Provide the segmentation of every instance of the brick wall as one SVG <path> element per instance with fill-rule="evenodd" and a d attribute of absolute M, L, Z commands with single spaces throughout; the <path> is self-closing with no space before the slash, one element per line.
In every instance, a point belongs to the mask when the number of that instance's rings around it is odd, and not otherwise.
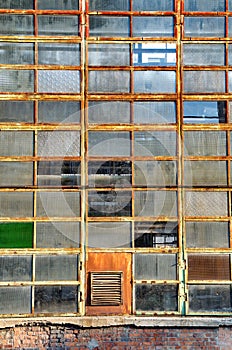
<path fill-rule="evenodd" d="M 95 350 L 99 349 L 106 350 L 150 350 L 154 349 L 158 350 L 173 349 L 189 350 L 204 349 L 228 350 L 232 349 L 232 327 L 202 328 L 137 328 L 128 326 L 124 327 L 86 328 L 77 328 L 73 326 L 45 325 L 38 325 L 18 326 L 14 328 L 0 329 L 0 349 L 43 350 L 41 349 L 52 350 L 78 350 L 85 350 L 83 349 Z"/>

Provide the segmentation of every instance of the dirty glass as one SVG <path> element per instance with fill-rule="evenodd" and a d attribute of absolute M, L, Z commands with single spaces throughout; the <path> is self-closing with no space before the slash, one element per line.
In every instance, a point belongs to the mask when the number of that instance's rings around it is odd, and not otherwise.
<path fill-rule="evenodd" d="M 0 287 L 0 314 L 20 314 L 31 313 L 31 298 L 32 294 L 31 287 Z"/>
<path fill-rule="evenodd" d="M 80 215 L 80 194 L 77 192 L 48 192 L 37 192 L 37 217 L 75 217 Z"/>
<path fill-rule="evenodd" d="M 174 9 L 174 1 L 172 0 L 133 0 L 133 10 L 136 11 L 173 11 Z"/>
<path fill-rule="evenodd" d="M 229 22 L 229 34 L 228 34 L 231 38 L 232 34 L 232 17 L 230 17 L 228 18 Z M 232 4 L 231 7 L 230 11 L 232 11 Z"/>
<path fill-rule="evenodd" d="M 12 187 L 23 186 L 28 186 L 33 185 L 33 163 L 31 162 L 0 162 L 0 186 Z"/>
<path fill-rule="evenodd" d="M 129 35 L 129 19 L 128 17 L 104 16 L 90 16 L 89 21 L 89 35 L 91 36 L 108 37 L 128 37 Z"/>
<path fill-rule="evenodd" d="M 34 7 L 34 0 L 1 0 L 0 4 L 0 8 L 3 9 L 33 9 Z"/>
<path fill-rule="evenodd" d="M 126 71 L 114 71 L 106 70 L 104 71 L 89 71 L 89 92 L 106 92 L 104 93 L 110 92 L 114 93 L 125 92 L 129 92 L 130 90 L 130 72 Z"/>
<path fill-rule="evenodd" d="M 232 92 L 232 72 L 230 71 L 228 72 L 229 82 L 229 92 Z"/>
<path fill-rule="evenodd" d="M 184 147 L 185 155 L 188 156 L 196 155 L 197 156 L 222 156 L 227 154 L 226 145 L 226 132 L 222 131 L 186 131 L 184 135 Z"/>
<path fill-rule="evenodd" d="M 137 311 L 177 311 L 178 307 L 177 299 L 178 295 L 178 287 L 175 285 L 166 285 L 160 284 L 156 285 L 142 284 L 135 284 L 135 306 Z"/>
<path fill-rule="evenodd" d="M 225 92 L 225 72 L 221 71 L 197 71 L 191 70 L 193 71 L 185 71 L 184 74 L 184 91 L 187 93 L 194 93 L 192 92 L 199 93 L 208 93 Z"/>
<path fill-rule="evenodd" d="M 142 102 L 134 102 L 134 123 L 145 124 L 164 124 L 175 123 L 176 121 L 176 107 L 175 102 L 158 102 L 148 101 L 144 101 Z"/>
<path fill-rule="evenodd" d="M 1 131 L 0 134 L 0 156 L 32 156 L 33 154 L 33 132 L 29 131 Z"/>
<path fill-rule="evenodd" d="M 176 162 L 170 161 L 134 161 L 134 181 L 136 186 L 174 186 L 176 185 L 176 179 L 177 175 Z"/>
<path fill-rule="evenodd" d="M 133 25 L 132 36 L 135 37 L 173 37 L 174 35 L 174 22 L 173 17 L 169 16 L 158 16 L 154 17 L 142 16 L 135 16 L 133 19 Z"/>
<path fill-rule="evenodd" d="M 80 1 L 76 0 L 48 0 L 50 1 L 44 0 L 37 0 L 37 5 L 38 9 L 42 9 L 43 10 L 49 9 L 56 10 L 56 9 L 61 10 L 77 10 L 79 6 L 78 3 Z"/>
<path fill-rule="evenodd" d="M 176 153 L 176 133 L 171 131 L 141 131 L 134 133 L 134 151 L 136 156 L 174 156 Z"/>
<path fill-rule="evenodd" d="M 59 285 L 61 286 L 35 286 L 35 313 L 77 313 L 78 297 L 78 286 L 65 286 Z"/>
<path fill-rule="evenodd" d="M 30 256 L 0 256 L 0 280 L 1 282 L 5 281 L 9 282 L 24 281 L 31 281 L 32 277 L 32 257 Z"/>
<path fill-rule="evenodd" d="M 91 123 L 101 123 L 105 124 L 124 123 L 130 123 L 130 102 L 118 101 L 100 101 L 102 102 L 94 101 L 90 101 L 88 107 L 88 122 Z"/>
<path fill-rule="evenodd" d="M 184 44 L 183 47 L 183 65 L 205 66 L 221 66 L 225 65 L 225 45 L 223 44 Z"/>
<path fill-rule="evenodd" d="M 28 122 L 32 123 L 34 119 L 34 115 L 33 102 L 27 101 L 0 101 L 0 122 L 8 122 L 6 123 L 15 122 Z"/>
<path fill-rule="evenodd" d="M 227 186 L 227 165 L 226 161 L 185 161 L 184 168 L 184 181 L 185 185 L 192 186 Z"/>
<path fill-rule="evenodd" d="M 32 70 L 1 70 L 0 73 L 0 92 L 34 92 L 34 71 Z"/>
<path fill-rule="evenodd" d="M 61 156 L 65 157 L 70 156 L 78 156 L 80 153 L 80 135 L 79 131 L 39 131 L 38 134 L 38 155 L 45 157 L 57 157 Z"/>
<path fill-rule="evenodd" d="M 170 43 L 148 43 L 137 43 L 133 45 L 133 64 L 136 66 L 175 66 L 176 62 L 176 44 Z"/>
<path fill-rule="evenodd" d="M 185 11 L 193 11 L 208 12 L 213 11 L 211 12 L 225 11 L 225 0 L 185 0 L 184 3 L 185 7 L 184 8 Z"/>
<path fill-rule="evenodd" d="M 89 0 L 89 10 L 92 11 L 128 11 L 129 9 L 129 0 L 119 0 L 115 1 L 107 0 Z"/>
<path fill-rule="evenodd" d="M 39 256 L 36 256 L 35 261 L 35 275 L 36 281 L 54 281 L 52 280 L 62 281 L 66 280 L 68 281 L 72 280 L 76 281 L 78 276 L 77 274 L 78 260 L 78 256 L 74 255 L 56 255 L 58 256 L 52 255 L 49 256 L 43 255 Z"/>
<path fill-rule="evenodd" d="M 37 222 L 36 227 L 36 248 L 75 248 L 79 247 L 80 243 L 80 224 L 77 222 L 56 222 Z"/>
<path fill-rule="evenodd" d="M 177 276 L 177 258 L 175 254 L 134 254 L 134 278 L 137 280 L 176 280 Z"/>
<path fill-rule="evenodd" d="M 198 123 L 202 124 L 221 123 L 225 123 L 226 121 L 226 102 L 222 101 L 184 101 L 184 123 Z"/>
<path fill-rule="evenodd" d="M 89 132 L 89 138 L 88 136 L 89 146 L 88 144 L 89 152 L 89 156 L 130 156 L 131 145 L 130 136 L 130 132 L 115 132 L 111 131 L 109 132 Z"/>
<path fill-rule="evenodd" d="M 188 254 L 188 280 L 230 280 L 230 259 L 228 254 L 224 255 L 216 254 Z"/>
<path fill-rule="evenodd" d="M 0 222 L 0 248 L 32 248 L 33 244 L 33 223 L 19 222 L 10 222 L 6 223 L 2 222 L 1 224 Z"/>
<path fill-rule="evenodd" d="M 67 16 L 61 15 L 63 16 L 53 15 L 52 16 L 46 15 L 39 15 L 38 18 L 38 34 L 41 35 L 58 36 L 77 36 L 79 33 L 79 20 L 78 16 Z"/>
<path fill-rule="evenodd" d="M 2 217 L 32 217 L 33 215 L 33 193 L 27 192 L 0 192 L 0 212 Z"/>
<path fill-rule="evenodd" d="M 203 17 L 197 16 L 199 17 L 185 17 L 184 24 L 184 33 L 185 37 L 205 37 L 220 38 L 225 36 L 225 18 L 223 17 Z"/>
<path fill-rule="evenodd" d="M 98 66 L 126 66 L 130 65 L 130 48 L 129 44 L 89 44 L 88 49 L 88 63 L 89 65 Z"/>
<path fill-rule="evenodd" d="M 41 44 L 38 44 L 38 63 L 44 65 L 53 65 L 72 66 L 76 66 L 80 65 L 80 45 L 76 44 L 64 44 L 66 43 L 58 44 L 54 44 L 45 43 Z"/>
<path fill-rule="evenodd" d="M 60 93 L 64 92 L 69 93 L 76 93 L 80 92 L 80 73 L 79 71 L 69 70 L 41 70 L 39 71 L 38 72 L 38 91 L 41 92 L 49 92 L 53 93 L 55 92 Z"/>
<path fill-rule="evenodd" d="M 122 248 L 131 247 L 131 243 L 132 239 L 131 234 L 131 223 L 123 222 L 95 222 L 93 223 L 89 223 L 88 228 L 88 248 Z"/>
<path fill-rule="evenodd" d="M 38 116 L 39 122 L 44 123 L 62 123 L 67 124 L 80 123 L 80 102 L 78 101 L 39 101 L 38 104 Z"/>
<path fill-rule="evenodd" d="M 230 248 L 230 239 L 229 224 L 226 222 L 186 222 L 185 226 L 186 228 L 186 239 L 187 247 L 192 248 Z"/>
<path fill-rule="evenodd" d="M 34 64 L 34 44 L 30 43 L 13 43 L 1 42 L 0 45 L 0 64 Z"/>
<path fill-rule="evenodd" d="M 227 192 L 216 192 L 211 191 L 205 192 L 195 191 L 197 192 L 186 192 L 185 199 L 185 215 L 188 216 L 195 217 L 193 216 L 199 217 L 210 216 L 208 217 L 217 216 L 228 216 L 228 197 Z"/>
<path fill-rule="evenodd" d="M 0 14 L 0 29 L 1 35 L 10 35 L 8 36 L 17 35 L 30 35 L 30 36 L 34 34 L 34 29 L 33 16 L 31 15 L 26 15 L 6 14 Z"/>
<path fill-rule="evenodd" d="M 178 239 L 178 228 L 176 222 L 150 222 L 143 221 L 139 222 L 135 222 L 134 227 L 134 247 L 146 248 L 147 247 L 154 248 L 173 247 L 173 248 L 177 247 Z"/>
<path fill-rule="evenodd" d="M 135 93 L 175 93 L 176 89 L 176 72 L 172 71 L 135 71 L 134 74 L 134 89 Z"/>

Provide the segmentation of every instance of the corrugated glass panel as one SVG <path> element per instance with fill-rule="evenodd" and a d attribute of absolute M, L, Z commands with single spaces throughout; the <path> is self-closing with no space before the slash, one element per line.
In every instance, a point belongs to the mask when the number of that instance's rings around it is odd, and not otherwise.
<path fill-rule="evenodd" d="M 135 268 L 134 277 L 137 280 L 175 280 L 177 277 L 177 258 L 175 254 L 135 254 L 134 257 L 134 270 Z"/>
<path fill-rule="evenodd" d="M 187 247 L 194 248 L 228 248 L 230 245 L 230 239 L 229 224 L 226 222 L 186 222 L 185 227 L 186 225 L 186 237 Z"/>
<path fill-rule="evenodd" d="M 89 155 L 92 156 L 130 156 L 131 145 L 130 136 L 130 132 L 115 132 L 109 131 L 111 132 L 89 132 L 89 138 L 88 136 L 89 146 Z"/>
<path fill-rule="evenodd" d="M 80 92 L 80 72 L 78 71 L 64 70 L 40 70 L 42 71 L 38 71 L 38 91 L 41 92 L 50 92 L 65 93 L 63 92 L 70 93 L 76 93 Z"/>
<path fill-rule="evenodd" d="M 34 133 L 30 131 L 1 131 L 0 134 L 0 156 L 32 156 L 33 154 L 33 135 Z"/>
<path fill-rule="evenodd" d="M 128 37 L 129 35 L 129 19 L 128 17 L 104 16 L 90 16 L 89 21 L 89 29 L 90 36 L 109 37 Z"/>
<path fill-rule="evenodd" d="M 57 10 L 55 9 L 62 10 L 77 10 L 79 6 L 78 3 L 80 2 L 77 0 L 48 0 L 50 1 L 44 0 L 37 0 L 37 5 L 38 9 L 42 9 L 44 10 L 48 9 Z"/>
<path fill-rule="evenodd" d="M 19 281 L 31 281 L 32 277 L 32 257 L 30 256 L 0 256 L 0 281 L 14 282 Z"/>
<path fill-rule="evenodd" d="M 39 35 L 60 36 L 77 36 L 79 33 L 79 20 L 78 16 L 52 15 L 42 15 L 44 16 L 39 15 L 38 18 L 38 33 Z"/>
<path fill-rule="evenodd" d="M 185 71 L 184 74 L 184 91 L 187 93 L 195 92 L 202 93 L 225 92 L 225 72 L 221 71 Z"/>
<path fill-rule="evenodd" d="M 204 17 L 199 16 L 197 17 L 185 17 L 184 24 L 184 35 L 187 37 L 213 37 L 220 38 L 225 36 L 225 18 L 223 17 Z"/>
<path fill-rule="evenodd" d="M 92 11 L 125 11 L 129 10 L 129 0 L 120 0 L 114 1 L 96 0 L 90 0 L 89 3 L 89 10 Z"/>
<path fill-rule="evenodd" d="M 217 216 L 228 216 L 228 196 L 226 192 L 201 192 L 186 192 L 185 201 L 185 215 L 188 216 L 195 217 L 193 216 L 199 217 L 210 216 L 208 217 Z"/>
<path fill-rule="evenodd" d="M 172 0 L 133 0 L 133 10 L 136 11 L 173 11 L 174 9 L 174 1 Z"/>
<path fill-rule="evenodd" d="M 75 217 L 80 215 L 80 194 L 77 192 L 37 192 L 37 217 Z"/>
<path fill-rule="evenodd" d="M 38 186 L 73 186 L 80 185 L 80 162 L 70 161 L 39 161 L 37 167 L 37 182 Z"/>
<path fill-rule="evenodd" d="M 34 71 L 32 70 L 1 70 L 0 73 L 0 92 L 33 92 L 34 90 Z"/>
<path fill-rule="evenodd" d="M 176 73 L 173 71 L 135 71 L 134 74 L 134 89 L 135 93 L 140 93 L 138 92 L 147 93 L 175 93 L 176 89 Z"/>
<path fill-rule="evenodd" d="M 184 44 L 183 47 L 183 65 L 205 66 L 221 66 L 225 65 L 225 45 L 223 44 Z"/>
<path fill-rule="evenodd" d="M 89 71 L 89 92 L 112 92 L 116 93 L 119 92 L 129 92 L 130 90 L 130 72 L 126 71 L 111 71 L 107 70 L 109 71 Z"/>
<path fill-rule="evenodd" d="M 185 185 L 192 186 L 227 186 L 227 163 L 224 161 L 185 161 L 184 170 L 184 181 Z"/>
<path fill-rule="evenodd" d="M 93 223 L 89 223 L 88 228 L 88 248 L 122 248 L 131 247 L 131 224 L 126 222 L 95 222 Z"/>
<path fill-rule="evenodd" d="M 33 244 L 33 223 L 19 222 L 10 222 L 6 223 L 2 222 L 0 224 L 0 248 L 32 248 Z"/>
<path fill-rule="evenodd" d="M 203 254 L 199 255 L 195 254 L 188 254 L 188 279 L 191 280 L 230 280 L 230 262 L 229 255 Z"/>
<path fill-rule="evenodd" d="M 135 37 L 173 37 L 174 35 L 174 22 L 173 17 L 169 16 L 159 16 L 153 17 L 141 16 L 137 16 L 133 18 L 133 25 L 132 36 Z"/>
<path fill-rule="evenodd" d="M 139 132 L 134 132 L 134 151 L 136 156 L 174 156 L 176 153 L 176 133 L 171 131 L 172 132 L 166 131 L 150 131 L 152 132 L 144 131 Z"/>
<path fill-rule="evenodd" d="M 62 123 L 67 124 L 80 123 L 80 102 L 76 101 L 39 101 L 38 106 L 38 116 L 39 122 L 44 123 Z"/>
<path fill-rule="evenodd" d="M 0 314 L 20 314 L 31 313 L 31 298 L 32 294 L 31 291 L 31 287 L 1 287 L 0 290 Z"/>
<path fill-rule="evenodd" d="M 144 124 L 164 124 L 175 123 L 176 121 L 176 107 L 175 102 L 162 102 L 144 101 L 142 102 L 134 102 L 134 121 L 135 123 Z"/>
<path fill-rule="evenodd" d="M 33 35 L 34 33 L 34 25 L 33 16 L 31 15 L 26 15 L 6 14 L 0 14 L 0 29 L 1 35 L 5 35 L 9 36 L 16 35 Z"/>
<path fill-rule="evenodd" d="M 15 43 L 1 42 L 0 45 L 0 64 L 34 64 L 34 44 L 30 43 Z"/>
<path fill-rule="evenodd" d="M 105 124 L 124 123 L 129 123 L 130 121 L 130 102 L 112 101 L 104 101 L 100 102 L 96 101 L 90 101 L 88 107 L 88 122 L 91 123 L 101 123 Z"/>
<path fill-rule="evenodd" d="M 61 43 L 63 44 L 51 43 L 53 44 L 45 43 L 41 44 L 38 44 L 38 63 L 44 65 L 51 65 L 76 66 L 80 65 L 80 45 L 76 44 L 69 44 Z"/>
<path fill-rule="evenodd" d="M 34 111 L 33 106 L 34 108 L 33 102 L 29 101 L 0 101 L 0 122 L 8 122 L 6 123 L 13 122 L 28 122 L 32 123 L 34 119 Z"/>
<path fill-rule="evenodd" d="M 89 44 L 88 49 L 88 64 L 94 66 L 126 66 L 130 65 L 130 48 L 129 44 Z"/>
<path fill-rule="evenodd" d="M 184 2 L 185 8 L 184 6 L 185 11 L 195 11 L 206 12 L 213 11 L 211 12 L 225 11 L 225 0 L 193 0 L 195 1 L 189 0 L 185 0 Z"/>
<path fill-rule="evenodd" d="M 186 131 L 184 135 L 184 147 L 185 155 L 194 156 L 222 156 L 227 154 L 226 145 L 226 132 L 220 131 Z"/>
<path fill-rule="evenodd" d="M 78 256 L 74 255 L 56 255 L 58 256 L 52 255 L 49 256 L 43 255 L 39 256 L 36 256 L 35 263 L 35 275 L 36 281 L 62 281 L 66 280 L 68 281 L 73 280 L 77 280 L 78 274 L 77 275 L 78 260 Z"/>
<path fill-rule="evenodd" d="M 33 185 L 33 163 L 31 162 L 0 162 L 0 186 L 4 186 L 8 187 L 25 186 Z"/>
<path fill-rule="evenodd" d="M 176 179 L 177 175 L 176 162 L 170 161 L 135 161 L 134 174 L 134 181 L 136 186 L 172 186 L 176 185 Z"/>
<path fill-rule="evenodd" d="M 226 121 L 226 102 L 222 101 L 184 101 L 184 123 L 197 123 L 202 124 L 221 123 L 225 123 Z"/>
<path fill-rule="evenodd" d="M 33 9 L 34 7 L 34 0 L 1 0 L 0 7 L 2 9 Z"/>
<path fill-rule="evenodd" d="M 79 131 L 44 131 L 38 132 L 38 156 L 48 157 L 63 156 L 63 157 L 72 156 L 80 156 L 80 135 Z"/>
<path fill-rule="evenodd" d="M 27 192 L 0 192 L 0 216 L 3 217 L 32 217 L 33 215 L 33 193 Z"/>

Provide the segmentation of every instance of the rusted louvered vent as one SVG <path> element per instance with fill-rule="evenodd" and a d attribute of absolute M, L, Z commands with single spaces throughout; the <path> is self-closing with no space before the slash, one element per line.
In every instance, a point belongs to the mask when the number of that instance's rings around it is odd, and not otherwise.
<path fill-rule="evenodd" d="M 108 305 L 117 306 L 122 304 L 122 272 L 90 272 L 91 280 L 91 306 L 103 306 Z"/>

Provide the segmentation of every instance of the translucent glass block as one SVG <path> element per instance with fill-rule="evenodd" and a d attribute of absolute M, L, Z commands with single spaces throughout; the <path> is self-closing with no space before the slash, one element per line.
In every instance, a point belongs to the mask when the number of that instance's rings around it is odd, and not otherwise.
<path fill-rule="evenodd" d="M 175 254 L 135 254 L 134 257 L 134 270 L 135 268 L 134 277 L 137 280 L 176 280 L 177 276 L 177 258 Z"/>
<path fill-rule="evenodd" d="M 187 93 L 217 93 L 215 92 L 221 93 L 225 92 L 225 72 L 223 71 L 185 71 L 184 74 L 184 91 Z"/>
<path fill-rule="evenodd" d="M 187 37 L 214 37 L 218 38 L 226 36 L 225 35 L 225 18 L 223 17 L 203 17 L 197 16 L 199 17 L 185 17 L 184 24 L 185 28 L 184 31 L 184 35 Z"/>
<path fill-rule="evenodd" d="M 122 123 L 130 123 L 130 103 L 128 102 L 114 101 L 104 101 L 100 102 L 96 101 L 90 101 L 88 107 L 88 122 L 91 123 L 95 123 L 112 124 L 117 123 L 115 124 Z"/>
<path fill-rule="evenodd" d="M 131 247 L 131 223 L 122 222 L 95 222 L 93 223 L 89 223 L 88 228 L 88 248 L 118 248 Z"/>
<path fill-rule="evenodd" d="M 134 193 L 135 209 L 135 215 L 138 216 L 165 217 L 177 217 L 177 195 L 175 191 L 152 191 L 146 190 L 148 191 L 137 191 Z"/>
<path fill-rule="evenodd" d="M 178 295 L 178 287 L 175 285 L 166 285 L 160 284 L 156 285 L 146 284 L 135 284 L 135 305 L 136 311 L 178 311 L 178 305 L 177 301 Z"/>
<path fill-rule="evenodd" d="M 34 0 L 16 0 L 18 1 L 12 0 L 1 0 L 0 7 L 2 9 L 33 9 L 34 7 Z"/>
<path fill-rule="evenodd" d="M 32 217 L 33 215 L 33 193 L 27 192 L 0 192 L 0 216 L 3 217 Z"/>
<path fill-rule="evenodd" d="M 33 223 L 25 222 L 3 222 L 1 223 L 0 224 L 0 248 L 32 248 L 33 244 Z"/>
<path fill-rule="evenodd" d="M 52 16 L 46 15 L 39 15 L 38 18 L 38 34 L 40 35 L 57 36 L 77 36 L 79 33 L 79 20 L 78 16 L 69 16 L 61 15 L 63 16 L 53 15 Z"/>
<path fill-rule="evenodd" d="M 62 157 L 73 156 L 80 156 L 80 135 L 79 131 L 42 131 L 38 133 L 38 155 L 44 157 L 57 157 L 64 156 Z"/>
<path fill-rule="evenodd" d="M 228 214 L 228 196 L 227 192 L 201 192 L 186 192 L 185 199 L 185 216 L 198 217 L 227 216 Z"/>
<path fill-rule="evenodd" d="M 26 281 L 31 281 L 32 277 L 32 257 L 30 256 L 0 256 L 0 280 L 1 282 L 5 281 L 9 282 Z"/>
<path fill-rule="evenodd" d="M 43 255 L 41 256 L 36 256 L 35 263 L 35 271 L 36 281 L 62 281 L 66 280 L 68 281 L 72 280 L 76 281 L 78 276 L 77 272 L 78 262 L 78 257 L 75 255 L 51 255 L 49 256 Z"/>
<path fill-rule="evenodd" d="M 228 254 L 224 255 L 214 254 L 188 254 L 188 279 L 191 280 L 230 280 L 230 259 Z"/>
<path fill-rule="evenodd" d="M 136 11 L 173 11 L 174 7 L 174 1 L 172 0 L 133 0 L 133 10 Z"/>
<path fill-rule="evenodd" d="M 42 71 L 38 71 L 38 90 L 39 92 L 64 93 L 79 93 L 80 91 L 80 73 L 79 71 L 57 70 L 40 70 Z"/>
<path fill-rule="evenodd" d="M 141 102 L 134 102 L 134 123 L 145 124 L 164 124 L 175 123 L 176 121 L 176 107 L 175 102 L 160 102 L 145 101 Z"/>
<path fill-rule="evenodd" d="M 176 162 L 170 161 L 135 161 L 134 166 L 134 182 L 136 186 L 176 186 L 177 171 L 176 166 Z"/>
<path fill-rule="evenodd" d="M 80 224 L 77 222 L 37 222 L 36 227 L 36 248 L 75 248 L 79 247 L 80 243 Z"/>
<path fill-rule="evenodd" d="M 77 192 L 37 192 L 37 216 L 40 217 L 76 217 L 80 215 L 80 194 Z"/>
<path fill-rule="evenodd" d="M 131 147 L 130 132 L 89 132 L 89 139 L 88 137 L 89 145 L 89 155 L 92 156 L 130 156 Z"/>
<path fill-rule="evenodd" d="M 129 44 L 89 44 L 88 49 L 88 63 L 89 65 L 98 66 L 126 66 L 130 65 L 130 48 Z"/>
<path fill-rule="evenodd" d="M 128 11 L 129 9 L 129 0 L 120 0 L 114 1 L 96 0 L 90 0 L 89 3 L 89 10 L 92 11 Z"/>
<path fill-rule="evenodd" d="M 89 34 L 90 36 L 111 37 L 128 37 L 129 35 L 129 18 L 127 17 L 105 16 L 90 16 L 89 21 L 89 27 L 90 29 Z"/>
<path fill-rule="evenodd" d="M 203 312 L 207 313 L 212 312 L 231 312 L 232 310 L 231 289 L 231 285 L 204 285 L 188 285 L 189 295 L 189 312 Z"/>
<path fill-rule="evenodd" d="M 76 101 L 39 101 L 38 106 L 38 116 L 39 122 L 44 123 L 58 123 L 67 124 L 80 123 L 80 102 Z"/>
<path fill-rule="evenodd" d="M 33 102 L 27 101 L 0 101 L 0 122 L 9 122 L 7 123 L 14 122 L 25 122 L 32 123 L 34 119 L 34 111 L 33 106 L 34 108 Z"/>
<path fill-rule="evenodd" d="M 0 287 L 0 314 L 22 314 L 31 313 L 31 297 L 32 299 L 31 287 Z"/>
<path fill-rule="evenodd" d="M 150 132 L 146 131 L 134 132 L 134 151 L 136 156 L 174 156 L 176 153 L 176 133 L 171 131 L 152 131 Z"/>
<path fill-rule="evenodd" d="M 186 156 L 190 155 L 197 156 L 222 156 L 227 154 L 227 146 L 226 144 L 227 140 L 226 136 L 226 132 L 220 131 L 186 131 L 184 134 L 184 151 Z"/>
<path fill-rule="evenodd" d="M 34 92 L 34 71 L 32 70 L 1 70 L 0 73 L 0 92 Z"/>
<path fill-rule="evenodd" d="M 55 43 L 50 44 L 46 43 L 46 44 L 42 43 L 44 44 L 38 44 L 38 63 L 44 65 L 49 65 L 76 66 L 80 65 L 80 45 L 78 44 L 64 44 L 66 43 L 58 44 L 53 44 Z"/>
<path fill-rule="evenodd" d="M 135 37 L 173 37 L 174 35 L 174 22 L 173 17 L 163 16 L 150 17 L 144 16 L 137 16 L 133 18 L 133 25 L 132 36 Z"/>
<path fill-rule="evenodd" d="M 133 64 L 136 66 L 176 66 L 176 44 L 174 43 L 148 43 L 137 43 L 133 45 Z"/>
<path fill-rule="evenodd" d="M 21 186 L 28 186 L 33 185 L 33 163 L 31 162 L 0 162 L 0 186 L 12 187 Z"/>
<path fill-rule="evenodd" d="M 107 70 L 109 71 L 89 71 L 89 92 L 113 92 L 111 93 L 129 92 L 130 90 L 130 72 L 126 71 L 111 71 Z"/>
<path fill-rule="evenodd" d="M 226 103 L 223 101 L 184 101 L 184 123 L 197 123 L 202 124 L 221 123 L 225 123 L 226 121 Z"/>
<path fill-rule="evenodd" d="M 195 11 L 208 12 L 213 11 L 211 12 L 225 11 L 225 0 L 194 0 L 196 1 L 189 0 L 185 0 L 184 6 L 185 4 L 184 10 L 187 11 Z"/>
<path fill-rule="evenodd" d="M 225 65 L 225 45 L 223 44 L 184 44 L 183 47 L 183 61 L 184 65 L 205 66 L 221 66 Z"/>
<path fill-rule="evenodd" d="M 185 222 L 186 232 L 186 237 L 187 247 L 192 248 L 230 248 L 230 239 L 229 224 L 226 222 Z"/>
<path fill-rule="evenodd" d="M 33 154 L 33 135 L 34 133 L 30 131 L 1 131 L 0 134 L 0 156 L 32 156 Z"/>
<path fill-rule="evenodd" d="M 9 36 L 16 35 L 34 35 L 34 29 L 33 16 L 31 15 L 26 15 L 6 14 L 0 14 L 0 29 L 1 35 L 11 35 Z"/>
<path fill-rule="evenodd" d="M 192 186 L 227 186 L 227 163 L 224 161 L 185 161 L 184 174 L 184 181 L 185 185 Z"/>
<path fill-rule="evenodd" d="M 13 43 L 1 42 L 0 45 L 0 64 L 34 64 L 34 45 L 31 43 Z"/>
<path fill-rule="evenodd" d="M 135 71 L 134 74 L 134 89 L 135 93 L 175 93 L 176 89 L 176 72 L 172 71 Z"/>
<path fill-rule="evenodd" d="M 35 286 L 35 313 L 76 313 L 78 310 L 78 286 Z"/>
<path fill-rule="evenodd" d="M 37 5 L 38 9 L 43 10 L 51 9 L 52 10 L 77 10 L 79 6 L 78 4 L 78 0 L 48 0 L 50 1 L 44 0 L 37 0 Z"/>

